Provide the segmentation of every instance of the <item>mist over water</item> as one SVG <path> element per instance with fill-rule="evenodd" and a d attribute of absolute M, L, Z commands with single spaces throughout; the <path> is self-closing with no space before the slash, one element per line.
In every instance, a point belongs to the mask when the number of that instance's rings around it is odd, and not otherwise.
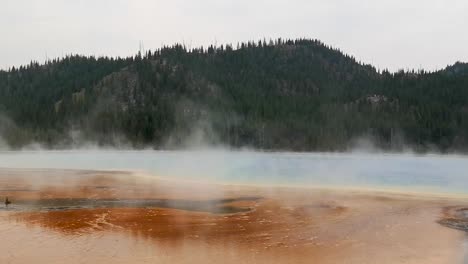
<path fill-rule="evenodd" d="M 0 168 L 29 168 L 138 171 L 154 176 L 175 179 L 238 184 L 285 185 L 310 187 L 319 186 L 344 187 L 357 187 L 411 191 L 419 191 L 468 194 L 468 158 L 461 156 L 443 156 L 435 155 L 417 156 L 409 154 L 356 154 L 306 153 L 265 153 L 246 151 L 226 151 L 222 150 L 208 151 L 96 151 L 42 151 L 0 152 Z"/>

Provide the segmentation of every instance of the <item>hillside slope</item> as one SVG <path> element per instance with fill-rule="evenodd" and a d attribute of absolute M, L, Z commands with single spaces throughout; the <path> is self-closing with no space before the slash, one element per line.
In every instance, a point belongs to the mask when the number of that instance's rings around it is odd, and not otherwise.
<path fill-rule="evenodd" d="M 174 148 L 200 144 L 222 144 L 237 147 L 245 146 L 271 150 L 345 150 L 363 137 L 386 149 L 400 149 L 409 146 L 422 151 L 435 148 L 445 151 L 468 149 L 468 64 L 458 63 L 437 72 L 380 72 L 371 66 L 361 64 L 351 57 L 316 40 L 294 40 L 240 44 L 236 49 L 226 46 L 190 50 L 178 45 L 124 59 L 71 56 L 42 65 L 34 64 L 0 73 L 0 134 L 11 147 L 21 147 L 35 141 L 52 148 L 64 148 L 84 142 L 95 142 L 101 145 L 115 145 L 123 142 L 134 147 Z"/>

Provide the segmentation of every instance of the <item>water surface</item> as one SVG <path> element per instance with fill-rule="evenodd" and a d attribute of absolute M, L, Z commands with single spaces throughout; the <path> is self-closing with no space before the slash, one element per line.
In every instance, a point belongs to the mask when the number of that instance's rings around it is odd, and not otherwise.
<path fill-rule="evenodd" d="M 468 194 L 468 159 L 463 156 L 452 156 L 433 155 L 419 156 L 407 154 L 341 154 L 319 153 L 274 153 L 211 151 L 191 151 L 179 152 L 157 151 L 23 151 L 21 152 L 0 152 L 0 167 L 9 168 L 47 168 L 101 170 L 138 170 L 157 176 L 179 179 L 245 184 L 269 184 L 278 185 L 360 187 L 382 189 L 399 189 L 409 191 L 421 191 Z"/>

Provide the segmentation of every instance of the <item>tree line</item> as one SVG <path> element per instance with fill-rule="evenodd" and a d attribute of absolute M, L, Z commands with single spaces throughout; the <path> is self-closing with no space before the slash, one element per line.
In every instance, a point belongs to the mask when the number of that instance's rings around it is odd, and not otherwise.
<path fill-rule="evenodd" d="M 322 151 L 337 151 L 349 149 L 360 137 L 370 138 L 380 149 L 401 150 L 408 147 L 421 151 L 436 149 L 443 151 L 464 151 L 468 149 L 468 65 L 460 62 L 436 72 L 414 71 L 399 71 L 394 73 L 361 63 L 354 58 L 317 40 L 303 39 L 289 40 L 277 39 L 243 43 L 234 47 L 230 45 L 213 46 L 190 49 L 179 44 L 141 53 L 125 58 L 92 57 L 73 55 L 41 64 L 33 62 L 28 65 L 0 72 L 0 134 L 10 146 L 17 149 L 36 141 L 50 148 L 65 148 L 83 141 L 95 142 L 100 145 L 117 145 L 122 139 L 132 147 L 177 148 L 193 143 L 222 144 L 234 147 L 250 147 L 267 150 Z"/>

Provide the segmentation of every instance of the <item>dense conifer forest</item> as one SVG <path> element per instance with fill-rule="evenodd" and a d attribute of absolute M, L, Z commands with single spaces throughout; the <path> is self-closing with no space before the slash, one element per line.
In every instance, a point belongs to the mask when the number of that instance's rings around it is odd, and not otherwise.
<path fill-rule="evenodd" d="M 217 144 L 234 147 L 248 147 L 266 150 L 322 151 L 342 151 L 350 148 L 364 137 L 380 148 L 398 151 L 409 147 L 416 150 L 468 151 L 468 64 L 458 63 L 436 72 L 414 71 L 391 72 L 378 70 L 316 40 L 301 39 L 295 40 L 263 41 L 190 49 L 180 44 L 151 51 L 140 52 L 135 56 L 126 58 L 90 57 L 74 55 L 40 64 L 35 62 L 0 72 L 0 140 L 2 145 L 15 149 L 38 143 L 47 148 L 67 148 L 89 143 L 105 146 L 164 149 L 181 148 L 199 144 Z"/>

